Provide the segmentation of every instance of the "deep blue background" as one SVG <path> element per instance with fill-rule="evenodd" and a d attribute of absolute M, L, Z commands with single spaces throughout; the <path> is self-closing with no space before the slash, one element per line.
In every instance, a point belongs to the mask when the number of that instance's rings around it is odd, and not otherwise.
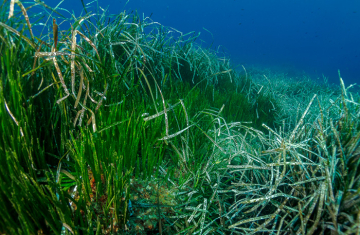
<path fill-rule="evenodd" d="M 114 14 L 119 13 L 126 9 L 128 13 L 135 9 L 146 17 L 152 15 L 152 19 L 164 25 L 175 28 L 185 33 L 192 31 L 201 32 L 201 39 L 206 41 L 210 45 L 213 40 L 215 49 L 221 44 L 230 57 L 234 65 L 257 66 L 270 68 L 286 72 L 293 75 L 305 72 L 310 75 L 312 79 L 322 78 L 323 73 L 332 82 L 338 84 L 338 68 L 346 84 L 360 82 L 360 1 L 354 0 L 265 0 L 187 0 L 131 0 L 126 4 L 126 0 L 99 0 L 99 5 L 103 8 L 109 7 L 109 12 Z M 60 6 L 74 12 L 76 16 L 79 16 L 83 8 L 80 0 L 65 0 Z M 45 0 L 46 4 L 55 7 L 60 1 Z M 92 12 L 96 11 L 96 1 L 92 6 Z M 203 28 L 209 29 L 213 36 L 205 30 Z M 92 1 L 84 0 L 85 4 Z"/>

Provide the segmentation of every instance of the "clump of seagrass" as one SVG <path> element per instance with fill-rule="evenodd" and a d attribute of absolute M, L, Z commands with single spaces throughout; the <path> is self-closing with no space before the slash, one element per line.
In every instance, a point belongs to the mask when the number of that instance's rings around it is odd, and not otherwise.
<path fill-rule="evenodd" d="M 271 71 L 256 69 L 250 69 L 250 73 L 255 84 L 254 88 L 259 92 L 268 94 L 272 97 L 274 97 L 277 102 L 277 108 L 279 109 L 277 113 L 277 123 L 281 125 L 284 120 L 285 120 L 287 130 L 294 128 L 301 115 L 305 110 L 313 95 L 316 94 L 321 104 L 325 104 L 331 99 L 336 99 L 341 93 L 338 88 L 334 85 L 329 84 L 326 77 L 323 77 L 323 83 L 318 80 L 314 80 L 308 76 L 304 75 L 301 77 L 290 77 L 286 74 L 282 73 L 275 73 Z M 312 122 L 318 114 L 317 106 L 312 106 L 304 119 L 308 122 Z"/>
<path fill-rule="evenodd" d="M 179 189 L 178 199 L 184 209 L 175 210 L 178 216 L 173 216 L 175 227 L 180 234 L 209 234 L 230 232 L 245 234 L 270 233 L 283 234 L 289 233 L 300 234 L 357 234 L 360 230 L 360 128 L 360 106 L 358 94 L 351 94 L 341 80 L 341 94 L 335 101 L 329 100 L 321 105 L 317 95 L 313 96 L 293 129 L 287 132 L 281 127 L 275 131 L 264 125 L 269 131 L 268 135 L 240 123 L 226 123 L 216 111 L 207 110 L 202 113 L 213 117 L 213 130 L 207 133 L 209 141 L 213 142 L 214 148 L 208 152 L 208 158 L 192 169 L 186 161 L 193 154 L 186 148 L 177 147 L 176 151 L 181 157 L 179 179 L 171 182 Z M 303 121 L 316 100 L 318 104 L 318 116 L 310 123 Z M 335 116 L 333 109 L 339 110 Z"/>
<path fill-rule="evenodd" d="M 233 189 L 235 202 L 231 206 L 231 219 L 235 219 L 228 228 L 237 230 L 252 234 L 258 232 L 274 232 L 281 233 L 293 231 L 297 234 L 317 234 L 321 232 L 343 233 L 352 234 L 359 231 L 360 196 L 358 190 L 360 182 L 359 166 L 360 136 L 359 132 L 360 124 L 358 120 L 360 107 L 358 102 L 348 93 L 340 78 L 342 95 L 335 101 L 329 100 L 327 107 L 319 107 L 319 114 L 313 123 L 305 123 L 304 118 L 317 96 L 313 97 L 295 128 L 289 134 L 281 131 L 276 132 L 270 129 L 269 137 L 262 136 L 259 140 L 263 146 L 261 151 L 253 151 L 257 154 L 251 155 L 244 153 L 237 157 L 233 158 L 234 163 L 239 160 L 242 164 L 230 164 L 229 167 L 234 178 Z M 334 116 L 329 110 L 335 107 L 339 112 L 338 116 Z"/>
<path fill-rule="evenodd" d="M 129 217 L 129 176 L 149 177 L 160 164 L 164 155 L 166 140 L 174 140 L 193 126 L 185 116 L 186 124 L 179 128 L 177 117 L 170 116 L 174 105 L 169 104 L 162 90 L 176 80 L 188 79 L 196 86 L 215 85 L 219 78 L 233 80 L 235 75 L 229 67 L 229 60 L 218 61 L 214 51 L 204 49 L 192 43 L 198 37 L 194 33 L 182 34 L 174 41 L 174 33 L 148 18 L 142 19 L 136 15 L 130 16 L 123 12 L 110 20 L 105 12 L 89 13 L 78 18 L 74 16 L 65 17 L 59 6 L 52 8 L 43 2 L 26 3 L 19 1 L 4 2 L 1 6 L 0 39 L 1 73 L 0 94 L 1 130 L 7 136 L 1 136 L 0 147 L 5 154 L 1 166 L 1 207 L 6 208 L 2 214 L 1 228 L 10 234 L 19 233 L 18 229 L 32 233 L 47 233 L 63 231 L 76 234 L 80 229 L 84 233 L 112 233 L 125 228 Z M 51 12 L 48 16 L 27 14 L 32 7 L 40 7 Z M 34 36 L 33 29 L 42 25 L 52 28 L 47 35 Z M 64 30 L 64 23 L 71 23 L 71 29 Z M 185 103 L 176 101 L 178 106 L 185 110 Z M 185 74 L 192 75 L 185 78 Z"/>
<path fill-rule="evenodd" d="M 32 234 L 65 233 L 77 234 L 81 230 L 83 234 L 126 232 L 131 211 L 129 183 L 131 177 L 164 177 L 176 194 L 177 205 L 149 205 L 157 207 L 158 230 L 186 234 L 276 233 L 315 234 L 322 232 L 337 234 L 357 234 L 360 229 L 359 195 L 360 179 L 359 167 L 360 157 L 359 96 L 348 91 L 341 80 L 341 93 L 325 89 L 317 96 L 302 90 L 294 83 L 287 86 L 266 86 L 253 83 L 245 70 L 245 79 L 232 70 L 227 59 L 218 60 L 216 52 L 204 49 L 193 43 L 197 37 L 194 33 L 184 34 L 175 30 L 167 30 L 156 22 L 121 13 L 110 22 L 105 13 L 90 14 L 77 18 L 71 16 L 72 27 L 68 30 L 61 30 L 61 20 L 70 21 L 56 9 L 38 1 L 26 9 L 20 1 L 10 1 L 9 20 L 1 11 L 0 52 L 1 77 L 0 84 L 0 118 L 1 126 L 0 151 L 6 155 L 0 159 L 0 202 L 1 232 L 16 234 L 25 231 Z M 254 129 L 254 124 L 264 114 L 256 110 L 254 123 L 228 122 L 223 116 L 228 107 L 224 104 L 211 108 L 198 98 L 200 104 L 191 102 L 192 98 L 206 94 L 209 87 L 213 90 L 210 95 L 214 101 L 216 90 L 243 92 L 242 96 L 250 100 L 260 94 L 279 102 L 281 111 L 277 126 L 262 125 L 268 133 Z M 33 6 L 42 6 L 56 15 L 48 18 L 44 24 L 50 22 L 53 31 L 45 37 L 34 35 L 27 11 Z M 288 103 L 297 99 L 300 94 L 299 108 L 290 110 Z M 178 86 L 178 81 L 190 84 L 189 94 L 184 94 L 184 86 Z M 169 102 L 166 92 L 180 95 Z M 202 110 L 193 109 L 189 111 L 194 106 L 207 107 Z M 277 104 L 268 104 L 270 109 L 277 109 Z M 168 207 L 167 213 L 161 212 L 162 207 Z M 173 42 L 175 32 L 181 35 Z M 20 20 L 21 13 L 26 20 Z"/>

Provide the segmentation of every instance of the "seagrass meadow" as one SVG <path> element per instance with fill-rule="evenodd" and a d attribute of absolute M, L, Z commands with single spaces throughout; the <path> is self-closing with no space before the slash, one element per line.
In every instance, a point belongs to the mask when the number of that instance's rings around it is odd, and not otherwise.
<path fill-rule="evenodd" d="M 0 21 L 0 234 L 290 234 L 360 234 L 360 98 L 356 85 L 345 87 L 339 71 L 339 85 L 330 85 L 326 82 L 316 82 L 306 77 L 290 79 L 287 75 L 264 70 L 241 68 L 241 73 L 235 70 L 226 55 L 197 43 L 198 33 L 183 33 L 138 15 L 124 12 L 111 16 L 104 9 L 84 7 L 84 14 L 78 18 L 60 7 L 53 8 L 40 1 L 29 2 L 4 0 L 1 5 Z"/>

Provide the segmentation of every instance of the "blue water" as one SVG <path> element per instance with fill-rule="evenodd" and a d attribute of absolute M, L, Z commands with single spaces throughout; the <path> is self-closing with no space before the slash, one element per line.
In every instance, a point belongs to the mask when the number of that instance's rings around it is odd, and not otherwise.
<path fill-rule="evenodd" d="M 360 83 L 360 1 L 350 0 L 339 1 L 331 0 L 278 0 L 274 1 L 266 0 L 178 0 L 132 0 L 128 1 L 120 0 L 99 0 L 99 5 L 104 9 L 108 7 L 110 13 L 116 14 L 125 10 L 129 12 L 136 10 L 145 16 L 150 16 L 155 21 L 167 26 L 175 28 L 185 33 L 192 31 L 201 32 L 200 39 L 205 41 L 204 45 L 213 45 L 214 50 L 219 46 L 226 51 L 234 65 L 254 66 L 273 69 L 280 72 L 285 72 L 292 76 L 303 74 L 308 74 L 314 79 L 320 78 L 324 75 L 333 83 L 339 84 L 338 69 L 347 85 L 351 83 Z M 65 0 L 60 6 L 74 12 L 76 16 L 79 16 L 83 8 L 80 0 Z M 48 5 L 55 7 L 59 1 L 45 1 Z M 96 2 L 90 10 L 95 11 Z M 85 5 L 92 1 L 84 0 Z"/>

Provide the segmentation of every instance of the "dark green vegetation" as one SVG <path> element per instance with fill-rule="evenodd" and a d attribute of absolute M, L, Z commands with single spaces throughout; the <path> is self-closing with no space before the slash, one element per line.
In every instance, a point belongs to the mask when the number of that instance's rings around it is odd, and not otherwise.
<path fill-rule="evenodd" d="M 53 9 L 39 1 L 25 6 L 17 0 L 12 13 L 12 4 L 5 0 L 1 6 L 0 37 L 0 234 L 133 234 L 137 233 L 184 234 L 286 234 L 318 234 L 322 231 L 335 234 L 359 234 L 360 214 L 359 204 L 360 200 L 360 120 L 359 95 L 350 93 L 342 82 L 338 91 L 325 85 L 320 86 L 304 80 L 303 86 L 273 77 L 264 81 L 255 80 L 246 72 L 242 75 L 233 71 L 228 60 L 219 58 L 218 54 L 195 43 L 197 37 L 194 33 L 184 34 L 170 30 L 150 20 L 124 13 L 108 17 L 105 12 L 94 13 L 87 9 L 86 15 L 78 18 L 64 18 L 65 10 Z M 136 214 L 136 208 L 156 208 L 145 215 Z M 30 13 L 35 6 L 47 11 L 45 15 Z M 135 198 L 135 191 L 141 191 L 144 197 L 139 200 Z M 34 31 L 48 28 L 45 35 Z M 156 189 L 152 196 L 146 194 L 151 188 Z M 68 29 L 64 29 L 65 23 L 71 23 Z"/>

